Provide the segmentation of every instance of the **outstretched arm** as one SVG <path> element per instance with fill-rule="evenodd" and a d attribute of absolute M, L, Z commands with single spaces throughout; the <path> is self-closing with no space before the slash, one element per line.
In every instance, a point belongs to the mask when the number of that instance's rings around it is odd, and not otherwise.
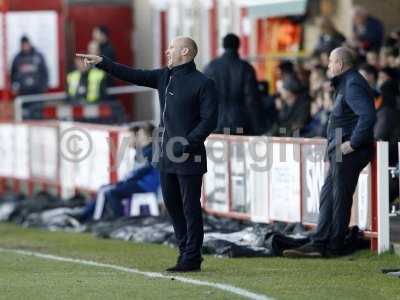
<path fill-rule="evenodd" d="M 105 71 L 115 77 L 122 80 L 132 83 L 136 85 L 144 86 L 157 89 L 159 80 L 162 74 L 162 69 L 152 70 L 144 70 L 134 69 L 128 66 L 120 64 L 114 62 L 108 58 L 103 56 L 92 55 L 86 54 L 75 54 L 83 59 L 86 66 L 94 66 Z"/>

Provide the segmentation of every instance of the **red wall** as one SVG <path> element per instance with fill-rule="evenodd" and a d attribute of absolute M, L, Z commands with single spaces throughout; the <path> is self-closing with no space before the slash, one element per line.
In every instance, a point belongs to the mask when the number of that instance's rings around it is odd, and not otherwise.
<path fill-rule="evenodd" d="M 131 6 L 127 5 L 87 4 L 75 4 L 69 6 L 66 25 L 66 41 L 68 51 L 67 56 L 68 66 L 71 67 L 73 59 L 73 55 L 77 52 L 81 53 L 85 53 L 89 42 L 92 38 L 92 29 L 98 25 L 105 25 L 109 30 L 110 40 L 116 52 L 118 62 L 129 65 L 133 65 L 132 32 L 133 34 L 133 22 L 132 18 L 133 14 Z M 132 116 L 132 96 L 118 96 L 124 106 L 127 113 Z M 121 81 L 116 81 L 117 86 L 121 84 Z"/>
<path fill-rule="evenodd" d="M 59 51 L 59 55 L 60 59 L 59 63 L 60 77 L 60 86 L 57 90 L 64 90 L 65 74 L 65 55 L 64 32 L 64 14 L 65 9 L 63 5 L 64 0 L 36 0 L 32 1 L 22 0 L 3 0 L 6 5 L 7 11 L 21 11 L 44 10 L 55 10 L 58 15 L 58 21 Z"/>
<path fill-rule="evenodd" d="M 76 52 L 86 52 L 88 43 L 91 39 L 92 28 L 98 25 L 102 25 L 107 26 L 110 32 L 110 39 L 116 52 L 117 60 L 122 63 L 132 65 L 133 61 L 132 38 L 133 29 L 132 10 L 132 6 L 120 4 L 116 5 L 110 4 L 64 4 L 65 0 L 1 0 L 0 6 L 4 6 L 9 11 L 50 10 L 55 10 L 59 16 L 59 32 L 60 82 L 61 86 L 58 90 L 63 90 L 65 87 L 65 77 L 72 66 L 73 56 Z M 132 112 L 132 96 L 125 96 L 121 98 L 127 112 Z"/>
<path fill-rule="evenodd" d="M 93 28 L 98 25 L 105 25 L 109 30 L 111 43 L 116 51 L 117 60 L 122 63 L 132 65 L 133 61 L 132 42 L 132 34 L 133 30 L 132 19 L 132 10 L 130 6 L 124 5 L 106 5 L 102 4 L 94 5 L 75 4 L 69 6 L 68 10 L 67 23 L 69 24 L 70 38 L 74 44 L 70 49 L 80 52 L 86 52 L 88 42 L 91 40 Z"/>

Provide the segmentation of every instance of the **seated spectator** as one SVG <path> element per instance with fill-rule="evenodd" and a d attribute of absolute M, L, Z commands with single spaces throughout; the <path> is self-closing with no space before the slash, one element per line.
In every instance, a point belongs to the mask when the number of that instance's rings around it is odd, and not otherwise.
<path fill-rule="evenodd" d="M 286 77 L 296 77 L 295 69 L 294 65 L 291 61 L 287 60 L 283 60 L 279 62 L 279 63 L 276 70 L 276 74 L 277 78 L 281 80 L 285 80 Z"/>
<path fill-rule="evenodd" d="M 317 93 L 314 101 L 312 101 L 310 115 L 311 113 L 311 120 L 305 127 L 301 132 L 301 136 L 309 138 L 316 137 L 326 137 L 328 121 L 333 106 L 332 93 L 332 88 L 329 82 L 325 82 L 323 86 L 319 89 Z"/>
<path fill-rule="evenodd" d="M 260 95 L 262 104 L 261 106 L 262 114 L 263 118 L 261 118 L 260 127 L 260 131 L 261 133 L 265 133 L 269 131 L 274 123 L 275 123 L 276 116 L 277 114 L 275 106 L 275 100 L 273 96 L 269 94 L 269 82 L 265 81 L 262 81 L 258 82 L 258 88 Z"/>
<path fill-rule="evenodd" d="M 400 140 L 400 125 L 399 121 L 400 116 L 400 112 L 396 107 L 396 103 L 400 95 L 398 84 L 395 80 L 389 79 L 380 86 L 381 97 L 374 102 L 377 110 L 377 120 L 374 129 L 374 136 L 376 140 L 389 141 L 389 166 L 395 167 L 399 160 L 398 143 Z M 389 196 L 391 202 L 399 195 L 399 188 L 398 181 L 393 179 L 389 179 Z"/>
<path fill-rule="evenodd" d="M 380 53 L 376 50 L 369 50 L 371 51 L 367 51 L 366 56 L 366 62 L 367 64 L 372 66 L 377 69 L 380 67 L 379 54 Z"/>
<path fill-rule="evenodd" d="M 310 118 L 310 103 L 309 98 L 304 88 L 298 80 L 289 76 L 283 82 L 280 91 L 280 96 L 276 100 L 276 108 L 278 111 L 278 120 L 274 125 L 268 134 L 275 136 L 292 136 L 296 134 L 300 135 L 300 130 L 307 124 Z"/>
<path fill-rule="evenodd" d="M 354 10 L 353 19 L 353 39 L 355 43 L 361 54 L 365 54 L 369 50 L 379 50 L 382 45 L 384 36 L 384 28 L 382 22 L 376 18 L 372 17 L 367 11 L 364 7 L 357 6 Z"/>
<path fill-rule="evenodd" d="M 310 77 L 310 84 L 309 89 L 311 98 L 315 98 L 316 96 L 318 91 L 322 89 L 324 84 L 327 80 L 328 79 L 326 73 L 327 72 L 326 68 L 325 68 L 320 65 L 318 65 L 311 70 Z"/>
<path fill-rule="evenodd" d="M 399 70 L 394 68 L 390 68 L 386 67 L 388 68 L 383 68 L 379 71 L 378 76 L 378 86 L 379 88 L 383 86 L 385 82 L 393 80 L 394 81 L 398 84 L 399 84 L 399 79 L 400 77 Z M 399 109 L 400 109 L 400 100 L 398 96 L 397 99 L 397 103 L 396 108 Z"/>
<path fill-rule="evenodd" d="M 106 90 L 107 86 L 106 73 L 102 70 L 95 68 L 91 68 L 86 66 L 81 58 L 75 57 L 74 61 L 76 69 L 67 75 L 67 92 L 69 101 L 73 103 L 81 102 L 86 103 L 95 103 L 107 98 L 107 94 Z M 98 49 L 98 44 L 93 41 L 89 43 L 88 48 L 89 53 L 97 55 Z"/>
<path fill-rule="evenodd" d="M 150 123 L 146 123 L 141 126 L 134 126 L 129 130 L 132 134 L 132 146 L 136 151 L 135 161 L 133 170 L 127 174 L 125 178 L 115 184 L 111 185 L 103 186 L 100 190 L 98 194 L 103 193 L 104 199 L 104 203 L 99 203 L 98 198 L 88 203 L 83 213 L 78 218 L 82 221 L 86 221 L 94 217 L 95 211 L 97 215 L 95 219 L 103 218 L 107 217 L 113 219 L 123 216 L 123 209 L 122 200 L 131 198 L 134 193 L 157 193 L 160 185 L 159 171 L 152 166 L 152 134 L 155 127 Z M 99 209 L 99 206 L 106 208 L 104 209 Z M 108 212 L 107 216 L 107 208 L 109 208 Z"/>
<path fill-rule="evenodd" d="M 320 33 L 318 41 L 316 46 L 313 51 L 317 53 L 326 52 L 330 52 L 334 49 L 340 46 L 345 42 L 345 38 L 336 28 L 330 19 L 326 17 L 322 17 L 318 22 Z"/>
<path fill-rule="evenodd" d="M 399 141 L 400 133 L 400 122 L 399 124 L 400 113 L 397 107 L 397 103 L 400 93 L 398 83 L 393 79 L 384 80 L 380 87 L 381 95 L 375 102 L 375 106 L 377 110 L 377 120 L 374 129 L 374 137 L 378 140 L 388 141 L 390 145 L 389 156 L 389 161 L 392 166 L 398 161 L 397 154 L 397 142 Z"/>
<path fill-rule="evenodd" d="M 396 58 L 397 59 L 399 55 L 399 49 L 391 47 L 384 47 L 381 49 L 380 56 L 380 66 L 383 68 L 396 68 L 397 66 Z"/>
<path fill-rule="evenodd" d="M 359 67 L 359 71 L 362 76 L 366 79 L 373 91 L 375 97 L 379 96 L 378 87 L 378 70 L 373 66 L 368 64 L 364 64 Z"/>

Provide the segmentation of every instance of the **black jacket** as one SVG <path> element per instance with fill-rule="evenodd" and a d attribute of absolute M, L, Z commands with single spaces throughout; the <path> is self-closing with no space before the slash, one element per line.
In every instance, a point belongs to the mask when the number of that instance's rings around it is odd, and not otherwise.
<path fill-rule="evenodd" d="M 354 150 L 363 147 L 370 146 L 374 139 L 374 126 L 376 119 L 376 113 L 374 105 L 374 99 L 372 91 L 367 82 L 359 73 L 356 69 L 350 69 L 342 74 L 333 78 L 332 83 L 335 89 L 334 100 L 334 106 L 328 122 L 327 134 L 328 140 L 328 154 L 335 150 L 335 146 L 346 141 L 350 141 L 351 146 Z M 336 129 L 341 128 L 342 139 L 337 141 L 336 134 Z"/>
<path fill-rule="evenodd" d="M 259 96 L 258 85 L 253 67 L 245 61 L 239 58 L 238 52 L 232 49 L 228 49 L 222 56 L 210 62 L 206 67 L 204 71 L 205 75 L 214 80 L 216 84 L 218 92 L 218 122 L 216 132 L 223 133 L 224 128 L 229 128 L 231 134 L 236 134 L 237 128 L 243 128 L 243 134 L 256 134 L 258 123 L 257 113 L 261 112 L 261 94 Z"/>
<path fill-rule="evenodd" d="M 106 71 L 118 78 L 139 85 L 153 88 L 158 90 L 161 110 L 160 125 L 161 132 L 155 144 L 160 146 L 154 152 L 153 160 L 162 172 L 186 175 L 200 175 L 206 173 L 206 154 L 204 142 L 208 135 L 215 129 L 217 118 L 217 94 L 214 82 L 197 70 L 194 61 L 176 67 L 171 70 L 167 68 L 152 70 L 137 70 L 114 62 L 103 56 L 103 61 L 96 66 Z M 181 138 L 185 139 L 184 145 L 179 142 L 171 143 Z M 179 157 L 179 162 L 174 158 Z"/>
<path fill-rule="evenodd" d="M 274 125 L 269 133 L 273 136 L 284 136 L 293 137 L 296 133 L 296 131 L 300 132 L 310 120 L 310 101 L 309 96 L 305 93 L 304 93 L 297 96 L 296 97 L 295 103 L 291 106 L 284 104 L 283 108 L 279 111 L 278 116 L 278 120 Z M 285 131 L 281 132 L 282 129 L 285 129 Z"/>
<path fill-rule="evenodd" d="M 42 54 L 38 52 L 34 47 L 30 53 L 25 53 L 21 52 L 17 54 L 13 61 L 11 69 L 11 80 L 13 87 L 17 93 L 21 95 L 43 93 L 47 90 L 48 84 L 48 72 L 47 68 L 46 63 Z"/>

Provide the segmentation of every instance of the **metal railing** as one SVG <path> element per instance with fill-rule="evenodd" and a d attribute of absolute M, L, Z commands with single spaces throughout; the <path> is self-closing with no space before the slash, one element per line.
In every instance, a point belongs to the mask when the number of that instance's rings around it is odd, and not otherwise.
<path fill-rule="evenodd" d="M 64 101 L 67 97 L 67 92 L 56 92 L 54 93 L 49 93 L 29 95 L 25 95 L 16 97 L 14 101 L 14 117 L 15 121 L 23 121 L 23 104 L 30 103 L 47 102 Z M 142 87 L 133 85 L 127 85 L 129 86 L 111 87 L 107 89 L 107 95 L 118 95 L 134 93 L 140 93 L 145 92 L 152 91 L 152 89 L 146 87 Z"/>

